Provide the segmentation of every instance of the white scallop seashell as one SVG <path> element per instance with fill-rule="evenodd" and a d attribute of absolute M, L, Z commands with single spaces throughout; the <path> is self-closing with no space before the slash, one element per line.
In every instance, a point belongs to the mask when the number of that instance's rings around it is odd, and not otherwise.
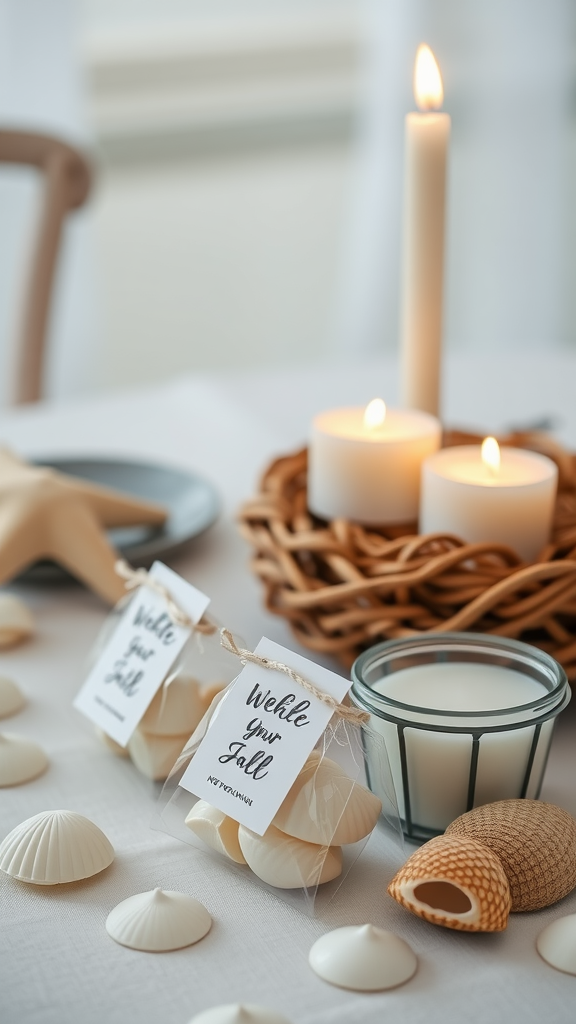
<path fill-rule="evenodd" d="M 339 846 L 353 843 L 367 836 L 374 829 L 382 808 L 381 801 L 367 789 L 350 778 L 337 763 L 326 757 L 320 759 L 315 752 L 308 760 L 292 786 L 273 820 L 274 826 L 291 836 L 314 844 Z"/>
<path fill-rule="evenodd" d="M 183 674 L 177 674 L 169 677 L 162 685 L 151 702 L 139 724 L 140 730 L 150 735 L 167 736 L 179 736 L 192 733 L 205 712 L 205 704 L 201 697 L 199 682 L 191 676 Z"/>
<path fill-rule="evenodd" d="M 107 734 L 103 729 L 96 727 L 96 733 L 99 738 L 109 750 L 117 756 L 127 758 L 130 756 L 127 748 L 123 747 L 110 737 Z"/>
<path fill-rule="evenodd" d="M 0 845 L 0 870 L 20 880 L 40 885 L 50 885 L 72 882 L 93 876 L 108 867 L 114 858 L 114 850 L 104 833 L 90 819 L 68 809 L 42 812 L 26 820 L 14 828 Z"/>
<path fill-rule="evenodd" d="M 162 781 L 166 779 L 188 739 L 188 734 L 179 736 L 155 736 L 146 734 L 137 728 L 130 739 L 127 748 L 131 759 L 142 774 L 155 781 Z"/>
<path fill-rule="evenodd" d="M 0 594 L 0 648 L 8 648 L 19 644 L 34 632 L 34 624 L 32 616 L 26 605 L 18 598 L 10 594 Z"/>
<path fill-rule="evenodd" d="M 539 954 L 549 965 L 562 972 L 576 975 L 576 913 L 555 919 L 539 933 L 536 943 L 536 947 Z"/>
<path fill-rule="evenodd" d="M 253 1004 L 225 1004 L 204 1011 L 192 1018 L 189 1024 L 290 1024 L 287 1018 L 268 1008 Z"/>
<path fill-rule="evenodd" d="M 202 799 L 198 800 L 185 819 L 186 826 L 208 846 L 238 863 L 245 864 L 246 862 L 239 845 L 238 836 L 239 823 Z"/>
<path fill-rule="evenodd" d="M 279 888 L 294 888 L 311 887 L 330 881 L 340 875 L 342 870 L 342 855 L 339 847 L 322 846 L 305 842 L 287 835 L 273 826 L 269 827 L 262 837 L 240 824 L 238 837 L 241 849 L 247 863 L 253 872 L 264 881 Z"/>
<path fill-rule="evenodd" d="M 119 944 L 135 949 L 150 952 L 162 952 L 182 948 L 197 942 L 209 932 L 212 922 L 211 916 L 201 903 L 187 894 L 157 889 L 134 895 L 119 903 L 110 913 L 106 921 L 106 931 Z"/>
<path fill-rule="evenodd" d="M 0 719 L 11 716 L 22 710 L 26 703 L 26 699 L 15 682 L 8 678 L 0 677 Z"/>
<path fill-rule="evenodd" d="M 42 774 L 46 769 L 49 763 L 46 754 L 39 745 L 23 737 L 12 734 L 0 734 L 0 787 L 4 787 L 16 785 L 32 780 Z"/>
<path fill-rule="evenodd" d="M 338 928 L 324 935 L 313 944 L 309 956 L 310 967 L 323 979 L 336 986 L 357 991 L 379 991 L 396 987 L 405 983 L 413 976 L 417 968 L 417 958 L 410 946 L 398 936 L 370 924 L 359 926 L 349 926 Z"/>

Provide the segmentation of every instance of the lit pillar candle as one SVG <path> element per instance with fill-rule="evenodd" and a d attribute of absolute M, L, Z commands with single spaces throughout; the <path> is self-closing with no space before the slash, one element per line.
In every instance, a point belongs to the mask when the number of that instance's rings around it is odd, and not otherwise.
<path fill-rule="evenodd" d="M 456 447 L 443 449 L 430 457 L 423 463 L 419 529 L 422 534 L 439 532 L 455 534 L 467 542 L 495 542 L 508 545 L 527 561 L 533 561 L 550 538 L 558 475 L 556 464 L 547 457 L 530 451 L 505 447 L 501 451 L 495 439 L 487 438 L 482 445 Z"/>
<path fill-rule="evenodd" d="M 308 504 L 311 511 L 323 518 L 344 517 L 361 523 L 374 525 L 415 521 L 418 515 L 421 464 L 426 457 L 439 448 L 442 428 L 437 418 L 414 410 L 387 410 L 382 399 L 375 399 L 365 408 L 343 408 L 321 413 L 313 421 L 309 449 L 308 488 Z"/>
<path fill-rule="evenodd" d="M 442 321 L 446 166 L 450 131 L 450 116 L 439 111 L 443 100 L 443 88 L 439 70 L 430 48 L 423 45 L 418 48 L 415 68 L 414 87 L 416 101 L 421 113 L 409 113 L 406 118 L 405 135 L 405 180 L 402 277 L 400 316 L 401 336 L 401 404 L 437 415 L 439 410 L 440 369 Z"/>

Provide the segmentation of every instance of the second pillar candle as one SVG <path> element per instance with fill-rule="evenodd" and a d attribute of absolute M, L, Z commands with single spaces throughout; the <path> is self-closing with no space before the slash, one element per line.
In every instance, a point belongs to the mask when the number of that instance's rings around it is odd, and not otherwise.
<path fill-rule="evenodd" d="M 405 145 L 405 178 L 402 283 L 400 316 L 401 326 L 401 396 L 403 405 L 437 415 L 439 411 L 440 368 L 442 324 L 446 166 L 451 123 L 449 115 L 437 111 L 443 100 L 442 80 L 432 53 L 428 47 L 422 45 L 417 53 L 415 73 L 415 96 L 422 113 L 409 113 L 406 118 Z"/>

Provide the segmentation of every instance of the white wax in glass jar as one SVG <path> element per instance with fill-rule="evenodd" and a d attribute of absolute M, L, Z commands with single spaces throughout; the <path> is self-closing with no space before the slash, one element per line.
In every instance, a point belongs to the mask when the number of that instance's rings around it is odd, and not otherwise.
<path fill-rule="evenodd" d="M 471 732 L 447 733 L 426 728 L 427 723 L 463 729 L 473 726 L 487 727 L 509 717 L 496 714 L 540 699 L 547 693 L 546 688 L 537 680 L 518 671 L 494 665 L 470 662 L 434 662 L 397 671 L 370 685 L 373 691 L 412 707 L 408 710 L 391 706 L 388 711 L 395 717 L 421 723 L 425 728 L 416 728 L 408 724 L 404 730 L 410 795 L 410 813 L 412 822 L 425 829 L 443 831 L 451 821 L 466 810 L 472 747 Z M 518 712 L 509 716 L 512 722 L 528 722 L 525 727 L 484 734 L 481 738 L 475 786 L 475 805 L 520 796 L 534 735 L 529 713 Z M 370 725 L 384 736 L 401 817 L 405 819 L 406 814 L 397 726 L 373 714 Z M 543 723 L 530 779 L 539 780 L 554 723 L 552 719 Z M 525 796 L 536 797 L 537 793 L 529 788 Z M 451 711 L 465 713 L 460 716 L 445 714 Z M 445 712 L 435 717 L 433 711 Z M 481 712 L 497 713 L 477 716 Z"/>
<path fill-rule="evenodd" d="M 488 712 L 511 708 L 539 699 L 546 691 L 537 680 L 518 671 L 497 666 L 471 662 L 453 663 L 437 662 L 411 667 L 392 673 L 373 685 L 374 690 L 394 700 L 417 707 L 442 711 L 473 712 Z M 444 717 L 444 724 L 459 725 L 459 719 L 455 718 L 449 721 Z"/>

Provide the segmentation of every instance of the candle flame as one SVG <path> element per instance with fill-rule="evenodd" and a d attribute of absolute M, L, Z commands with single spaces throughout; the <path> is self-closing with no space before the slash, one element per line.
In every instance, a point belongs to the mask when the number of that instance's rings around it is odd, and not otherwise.
<path fill-rule="evenodd" d="M 364 413 L 364 426 L 369 429 L 375 429 L 383 424 L 386 416 L 386 407 L 384 401 L 378 397 L 368 403 Z"/>
<path fill-rule="evenodd" d="M 417 51 L 414 72 L 414 93 L 417 105 L 421 111 L 437 110 L 442 106 L 443 98 L 443 86 L 441 74 L 433 52 L 427 44 L 420 44 Z"/>
<path fill-rule="evenodd" d="M 481 451 L 481 456 L 484 464 L 494 475 L 498 473 L 500 466 L 500 449 L 497 440 L 493 437 L 488 437 L 483 440 Z"/>

